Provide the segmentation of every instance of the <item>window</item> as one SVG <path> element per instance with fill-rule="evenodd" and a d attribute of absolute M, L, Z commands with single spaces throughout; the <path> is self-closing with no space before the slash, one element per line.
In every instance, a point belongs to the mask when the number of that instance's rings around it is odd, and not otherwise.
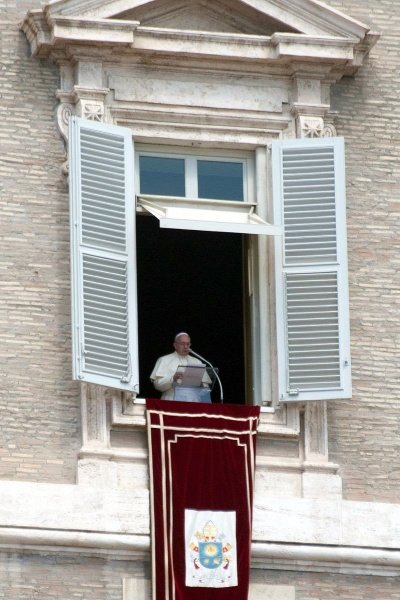
<path fill-rule="evenodd" d="M 331 139 L 274 141 L 270 171 L 275 226 L 268 224 L 257 212 L 265 214 L 268 191 L 266 149 L 256 150 L 256 186 L 248 176 L 251 160 L 174 152 L 168 155 L 140 149 L 136 152 L 141 180 L 137 203 L 159 219 L 161 227 L 249 234 L 249 293 L 253 294 L 249 306 L 253 371 L 254 401 L 263 399 L 262 389 L 270 375 L 277 380 L 276 398 L 295 401 L 349 397 L 351 393 L 349 363 L 348 306 L 345 223 L 343 140 Z M 73 312 L 74 378 L 137 392 L 139 379 L 135 239 L 134 189 L 132 179 L 133 152 L 132 132 L 126 129 L 73 118 L 70 129 L 70 164 Z M 274 234 L 275 266 L 270 271 L 265 234 Z M 228 186 L 237 191 L 234 200 L 220 199 Z M 264 203 L 257 206 L 251 194 L 252 187 Z M 207 183 L 210 173 L 215 174 L 215 182 Z M 277 321 L 268 318 L 274 307 Z M 273 298 L 268 296 L 270 290 L 275 290 Z"/>
<path fill-rule="evenodd" d="M 245 385 L 247 366 L 244 348 L 246 296 L 243 291 L 246 281 L 243 257 L 248 236 L 230 232 L 230 226 L 236 230 L 244 216 L 247 221 L 250 208 L 256 207 L 254 189 L 254 153 L 244 151 L 240 152 L 192 150 L 162 146 L 157 147 L 135 144 L 136 180 L 138 203 L 138 212 L 136 221 L 138 318 L 140 369 L 140 394 L 150 398 L 155 393 L 148 376 L 154 366 L 154 359 L 170 350 L 172 336 L 177 331 L 190 331 L 196 350 L 219 369 L 225 398 L 233 402 L 243 403 L 245 398 L 250 399 L 249 386 Z M 174 227 L 160 228 L 160 221 L 173 221 Z M 213 395 L 216 402 L 221 397 L 218 385 Z M 177 218 L 171 219 L 170 212 L 172 207 L 176 209 Z M 256 224 L 244 223 L 244 227 L 260 227 Z M 218 233 L 209 230 L 217 226 Z M 169 219 L 165 218 L 168 210 Z"/>
<path fill-rule="evenodd" d="M 182 154 L 182 149 L 150 152 L 139 147 L 136 152 L 136 177 L 139 206 L 157 217 L 162 228 L 239 233 L 273 235 L 281 231 L 260 218 L 256 211 L 254 169 L 254 160 L 251 153 L 245 158 L 237 153 L 227 152 L 214 156 L 205 153 L 198 155 L 188 149 L 186 154 Z"/>
<path fill-rule="evenodd" d="M 253 165 L 251 159 L 243 159 L 233 158 L 231 153 L 225 157 L 199 156 L 188 154 L 183 155 L 178 150 L 173 154 L 164 152 L 157 154 L 138 150 L 137 154 L 139 186 L 140 192 L 147 195 L 185 197 L 192 198 L 237 201 L 250 201 L 254 196 L 253 186 L 254 182 Z"/>

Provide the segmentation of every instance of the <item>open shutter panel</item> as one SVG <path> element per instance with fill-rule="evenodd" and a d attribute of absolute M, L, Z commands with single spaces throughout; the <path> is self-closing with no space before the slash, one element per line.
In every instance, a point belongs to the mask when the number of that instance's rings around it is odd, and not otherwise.
<path fill-rule="evenodd" d="M 349 342 L 349 323 L 345 207 L 344 143 L 342 138 L 280 141 L 272 144 L 274 210 L 275 224 L 283 227 L 284 236 L 275 238 L 276 297 L 277 321 L 279 397 L 282 401 L 325 400 L 351 397 L 351 384 Z"/>
<path fill-rule="evenodd" d="M 138 391 L 137 315 L 136 300 L 136 283 L 133 172 L 133 154 L 132 135 L 130 130 L 74 117 L 70 119 L 69 144 L 71 220 L 71 266 L 73 353 L 73 375 L 75 379 L 126 390 Z"/>

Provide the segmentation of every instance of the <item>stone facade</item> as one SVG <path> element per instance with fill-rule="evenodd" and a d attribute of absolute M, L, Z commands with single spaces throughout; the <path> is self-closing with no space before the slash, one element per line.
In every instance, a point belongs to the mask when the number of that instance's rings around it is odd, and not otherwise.
<path fill-rule="evenodd" d="M 71 362 L 68 187 L 66 178 L 65 117 L 71 108 L 94 120 L 104 118 L 104 95 L 74 98 L 67 87 L 71 73 L 64 67 L 60 69 L 46 57 L 31 56 L 29 42 L 20 28 L 28 12 L 46 5 L 35 0 L 22 0 L 15 3 L 1 2 L 0 136 L 1 220 L 2 224 L 0 322 L 1 361 L 0 526 L 0 597 L 8 600 L 40 598 L 114 600 L 148 597 L 149 561 L 147 467 L 143 406 L 133 406 L 125 395 L 71 381 Z M 255 509 L 251 599 L 330 600 L 343 597 L 353 600 L 398 599 L 400 507 L 398 407 L 399 320 L 397 310 L 400 299 L 398 222 L 400 218 L 398 191 L 400 173 L 398 131 L 400 106 L 397 91 L 399 6 L 395 0 L 341 1 L 325 0 L 325 4 L 383 34 L 354 76 L 350 72 L 331 87 L 329 124 L 346 140 L 346 166 L 353 399 L 264 412 L 257 459 L 257 491 Z M 302 114 L 291 122 L 292 135 L 318 135 L 322 124 L 317 115 Z"/>

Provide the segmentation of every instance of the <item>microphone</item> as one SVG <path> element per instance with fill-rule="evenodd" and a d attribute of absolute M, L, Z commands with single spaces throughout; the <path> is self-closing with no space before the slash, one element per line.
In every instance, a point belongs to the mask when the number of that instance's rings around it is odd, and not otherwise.
<path fill-rule="evenodd" d="M 203 357 L 194 351 L 190 348 L 189 353 L 195 356 L 206 363 L 206 364 L 210 366 L 214 373 L 216 378 L 218 381 L 220 389 L 220 400 L 222 404 L 223 402 L 223 390 L 221 381 L 215 368 L 212 364 Z"/>

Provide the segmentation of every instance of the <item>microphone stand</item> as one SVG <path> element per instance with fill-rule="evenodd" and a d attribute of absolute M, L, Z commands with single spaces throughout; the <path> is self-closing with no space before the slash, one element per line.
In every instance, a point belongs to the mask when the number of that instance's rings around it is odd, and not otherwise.
<path fill-rule="evenodd" d="M 189 353 L 195 356 L 203 361 L 208 365 L 210 366 L 214 373 L 219 384 L 220 390 L 220 402 L 223 403 L 223 390 L 221 381 L 215 368 L 212 364 L 203 357 L 194 351 L 190 348 Z"/>

